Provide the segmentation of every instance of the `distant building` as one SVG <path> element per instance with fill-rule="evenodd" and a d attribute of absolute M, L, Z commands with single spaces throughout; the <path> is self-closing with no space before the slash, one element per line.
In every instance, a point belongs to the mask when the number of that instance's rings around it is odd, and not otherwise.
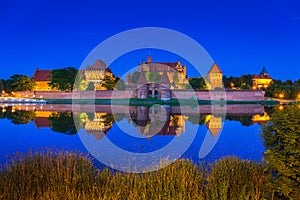
<path fill-rule="evenodd" d="M 52 125 L 51 124 L 49 120 L 49 117 L 54 113 L 51 111 L 35 111 L 35 114 L 34 123 L 37 129 L 42 128 L 48 128 Z"/>
<path fill-rule="evenodd" d="M 147 97 L 163 98 L 167 99 L 171 97 L 171 90 L 182 90 L 187 88 L 189 84 L 189 80 L 186 73 L 186 66 L 182 64 L 179 60 L 176 62 L 152 62 L 152 57 L 148 56 L 147 62 L 143 61 L 138 67 L 137 71 L 126 76 L 126 89 L 129 90 L 133 89 L 137 90 L 137 98 L 149 98 Z M 103 86 L 104 81 L 114 81 L 117 79 L 112 72 L 102 60 L 97 59 L 91 66 L 86 66 L 86 68 L 78 71 L 82 76 L 79 88 L 81 90 L 86 90 L 92 82 L 95 90 L 106 90 L 107 88 Z M 36 84 L 34 91 L 49 91 L 53 90 L 49 85 L 51 78 L 51 70 L 42 70 L 36 69 L 32 79 L 35 80 Z M 213 90 L 223 87 L 222 72 L 216 63 L 213 65 L 207 74 L 206 78 L 208 89 Z M 134 78 L 136 72 L 138 76 Z"/>
<path fill-rule="evenodd" d="M 148 56 L 148 58 L 147 62 L 143 61 L 141 65 L 136 66 L 138 67 L 137 73 L 145 73 L 147 83 L 155 82 L 159 84 L 159 80 L 155 81 L 153 81 L 149 80 L 151 75 L 156 76 L 154 75 L 161 76 L 164 74 L 166 74 L 171 89 L 185 89 L 186 84 L 188 84 L 188 80 L 186 76 L 186 66 L 182 64 L 179 60 L 176 62 L 153 62 L 151 56 Z M 131 79 L 132 74 L 128 74 L 126 78 L 126 84 L 129 88 L 131 85 L 135 86 L 135 84 Z"/>
<path fill-rule="evenodd" d="M 222 117 L 217 117 L 213 115 L 207 115 L 206 120 L 206 126 L 213 137 L 215 137 L 221 132 L 222 128 Z"/>
<path fill-rule="evenodd" d="M 115 77 L 111 71 L 107 66 L 102 60 L 97 59 L 92 66 L 87 66 L 85 70 L 83 70 L 84 78 L 89 84 L 90 82 L 94 83 L 94 86 L 95 90 L 106 90 L 106 88 L 102 87 L 102 84 L 106 76 L 110 77 L 113 79 L 115 79 Z"/>
<path fill-rule="evenodd" d="M 253 123 L 257 123 L 261 124 L 266 122 L 270 120 L 270 117 L 267 112 L 262 113 L 264 114 L 257 114 L 252 117 L 252 119 Z"/>
<path fill-rule="evenodd" d="M 83 79 L 87 82 L 87 86 L 91 81 L 94 85 L 95 90 L 106 90 L 106 88 L 102 87 L 102 84 L 106 76 L 111 77 L 115 81 L 115 77 L 111 71 L 107 66 L 102 60 L 96 60 L 92 66 L 88 66 L 83 70 L 79 70 L 78 72 L 83 75 Z M 33 76 L 33 80 L 35 81 L 36 85 L 33 90 L 36 91 L 52 91 L 57 89 L 52 89 L 49 85 L 49 84 L 51 80 L 51 71 L 53 70 L 39 70 L 37 67 L 36 70 Z"/>
<path fill-rule="evenodd" d="M 188 118 L 187 116 L 183 115 L 171 115 L 170 111 L 171 111 L 169 107 L 155 106 L 151 108 L 147 107 L 134 107 L 129 110 L 130 117 L 128 121 L 138 125 L 138 132 L 144 136 L 151 137 L 154 135 L 173 135 L 180 136 L 181 134 L 186 132 L 186 128 L 185 124 Z"/>
<path fill-rule="evenodd" d="M 269 86 L 272 81 L 272 78 L 270 77 L 268 72 L 267 71 L 265 65 L 262 70 L 259 74 L 254 75 L 252 81 L 253 79 L 253 89 L 259 89 L 263 88 L 265 89 Z"/>
<path fill-rule="evenodd" d="M 113 126 L 114 120 L 113 115 L 108 113 L 100 112 L 95 112 L 94 115 L 94 119 L 90 120 L 87 118 L 86 122 L 84 123 L 84 127 L 86 131 L 87 134 L 92 134 L 97 140 L 101 140 L 105 135 L 111 128 Z"/>
<path fill-rule="evenodd" d="M 188 80 L 189 80 L 186 74 L 186 66 L 182 65 L 180 61 L 174 62 L 153 62 L 151 56 L 148 56 L 148 62 L 143 61 L 142 64 L 138 65 L 138 70 L 135 72 L 127 75 L 126 80 L 126 88 L 130 90 L 131 89 L 136 89 L 137 94 L 137 98 L 149 98 L 153 97 L 156 98 L 167 99 L 171 97 L 171 90 L 179 90 L 186 89 L 189 83 Z M 208 89 L 212 90 L 223 87 L 223 75 L 220 69 L 217 64 L 213 64 L 213 65 L 207 74 L 206 78 Z M 157 76 L 155 80 L 151 80 L 150 76 Z M 138 75 L 137 78 L 134 76 Z"/>
<path fill-rule="evenodd" d="M 32 79 L 34 80 L 36 84 L 33 90 L 36 91 L 48 91 L 52 90 L 48 83 L 50 83 L 51 79 L 51 70 L 39 70 L 37 67 L 36 69 Z"/>
<path fill-rule="evenodd" d="M 207 74 L 206 78 L 207 80 L 208 89 L 211 90 L 215 90 L 217 88 L 222 88 L 223 86 L 223 76 L 222 72 L 219 67 L 215 62 Z"/>

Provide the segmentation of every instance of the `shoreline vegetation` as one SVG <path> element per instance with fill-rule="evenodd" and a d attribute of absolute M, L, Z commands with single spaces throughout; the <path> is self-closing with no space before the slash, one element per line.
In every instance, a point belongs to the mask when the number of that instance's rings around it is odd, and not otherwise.
<path fill-rule="evenodd" d="M 275 195 L 271 185 L 272 175 L 266 164 L 243 160 L 233 157 L 225 157 L 212 163 L 201 163 L 197 165 L 188 160 L 178 160 L 166 167 L 156 171 L 138 174 L 132 173 L 116 172 L 107 168 L 102 169 L 98 169 L 93 166 L 92 160 L 89 156 L 79 153 L 47 150 L 39 152 L 30 152 L 26 154 L 17 154 L 0 170 L 0 199 L 93 199 L 231 199 L 270 199 Z"/>
<path fill-rule="evenodd" d="M 261 126 L 263 142 L 266 148 L 263 159 L 260 163 L 233 157 L 224 157 L 211 163 L 203 162 L 196 164 L 188 160 L 177 160 L 172 164 L 156 171 L 140 174 L 119 172 L 106 168 L 96 168 L 90 156 L 75 152 L 46 150 L 38 151 L 30 151 L 26 154 L 18 153 L 8 159 L 7 163 L 0 168 L 0 199 L 18 200 L 23 199 L 206 199 L 211 200 L 220 199 L 236 200 L 245 199 L 300 199 L 300 151 L 299 147 L 300 141 L 300 105 L 293 105 L 281 110 L 275 110 L 271 115 L 271 121 Z"/>

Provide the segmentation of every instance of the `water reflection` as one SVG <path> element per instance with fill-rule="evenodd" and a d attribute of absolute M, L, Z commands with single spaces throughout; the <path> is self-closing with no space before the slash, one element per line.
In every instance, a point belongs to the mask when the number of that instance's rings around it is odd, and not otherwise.
<path fill-rule="evenodd" d="M 80 119 L 82 120 L 83 126 L 86 131 L 87 134 L 92 134 L 97 140 L 101 140 L 105 135 L 111 128 L 112 127 L 114 122 L 114 118 L 113 114 L 109 113 L 101 112 L 97 112 L 95 113 L 90 113 L 89 115 L 86 113 L 80 113 Z"/>
<path fill-rule="evenodd" d="M 108 158 L 111 162 L 120 159 L 119 152 L 115 151 L 111 151 L 111 146 L 102 145 L 108 142 L 115 145 L 120 149 L 130 152 L 143 154 L 138 162 L 146 164 L 144 160 L 149 161 L 142 157 L 145 154 L 161 150 L 169 145 L 168 152 L 157 154 L 158 159 L 168 156 L 175 159 L 182 155 L 197 162 L 209 154 L 209 159 L 213 160 L 221 156 L 234 155 L 249 159 L 260 160 L 262 156 L 263 147 L 261 141 L 259 125 L 269 120 L 268 115 L 272 112 L 272 108 L 265 108 L 260 105 L 228 105 L 225 107 L 218 105 L 202 105 L 197 107 L 183 106 L 173 106 L 153 105 L 149 107 L 145 106 L 103 105 L 71 105 L 47 104 L 38 106 L 30 105 L 19 105 L 11 107 L 5 107 L 4 111 L 0 111 L 0 118 L 7 119 L 15 124 L 27 124 L 26 126 L 22 126 L 29 136 L 27 140 L 20 141 L 10 137 L 13 127 L 8 124 L 4 119 L 2 123 L 8 128 L 5 135 L 2 135 L 5 140 L 24 145 L 28 144 L 32 147 L 39 146 L 42 141 L 37 139 L 37 137 L 45 137 L 49 144 L 48 146 L 52 146 L 62 142 L 59 138 L 70 138 L 72 140 L 79 139 L 88 151 L 91 152 L 86 146 L 86 142 L 90 142 L 93 147 L 99 147 L 100 150 L 94 153 L 96 157 L 99 152 L 108 152 Z M 7 145 L 11 149 L 4 152 L 16 151 L 15 145 Z M 30 133 L 37 133 L 35 132 L 43 133 L 38 136 Z M 64 134 L 53 134 L 53 131 L 58 132 Z M 32 126 L 36 126 L 36 130 L 32 130 Z M 223 130 L 224 121 L 226 121 L 225 125 Z M 72 147 L 77 148 L 78 144 Z"/>
<path fill-rule="evenodd" d="M 68 134 L 75 134 L 77 133 L 73 117 L 79 118 L 79 128 L 84 128 L 88 134 L 93 135 L 97 140 L 101 140 L 109 131 L 115 123 L 126 119 L 128 123 L 137 128 L 137 132 L 142 136 L 149 137 L 156 135 L 170 135 L 179 136 L 187 131 L 186 126 L 187 121 L 195 125 L 205 125 L 213 137 L 217 136 L 222 128 L 222 123 L 224 120 L 239 121 L 242 126 L 249 126 L 255 123 L 261 124 L 271 120 L 269 115 L 273 112 L 273 108 L 265 108 L 260 105 L 228 105 L 226 109 L 226 119 L 224 115 L 218 116 L 211 114 L 212 106 L 201 106 L 197 109 L 187 106 L 183 107 L 175 106 L 154 106 L 150 107 L 144 106 L 116 106 L 119 108 L 114 109 L 109 105 L 97 105 L 93 107 L 86 105 L 80 105 L 72 113 L 72 105 L 61 105 L 57 104 L 53 105 L 42 105 L 44 106 L 24 105 L 3 108 L 0 114 L 0 118 L 6 118 L 15 124 L 26 124 L 33 120 L 36 128 L 50 128 L 56 132 Z M 214 105 L 214 109 L 218 109 L 222 112 L 223 107 Z M 117 110 L 119 113 L 113 113 L 113 110 Z"/>

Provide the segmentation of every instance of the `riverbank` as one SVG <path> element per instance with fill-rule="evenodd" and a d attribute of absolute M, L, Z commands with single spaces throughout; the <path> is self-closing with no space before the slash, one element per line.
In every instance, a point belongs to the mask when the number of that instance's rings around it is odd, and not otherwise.
<path fill-rule="evenodd" d="M 265 101 L 265 92 L 261 90 L 172 90 L 170 96 L 171 99 L 183 99 L 187 100 L 192 99 L 197 99 L 203 101 L 223 101 L 221 100 L 230 101 Z M 133 99 L 138 98 L 137 91 L 131 90 L 120 91 L 118 90 L 101 90 L 97 91 L 75 91 L 71 92 L 61 91 L 33 91 L 15 92 L 15 95 L 19 97 L 32 97 L 44 99 L 87 99 L 91 100 L 98 99 L 105 99 L 109 100 L 114 99 L 114 100 L 123 99 Z"/>
<path fill-rule="evenodd" d="M 202 164 L 196 165 L 187 160 L 179 160 L 168 166 L 157 171 L 140 174 L 115 172 L 107 168 L 103 169 L 94 168 L 91 158 L 80 153 L 60 152 L 46 151 L 48 152 L 32 152 L 25 155 L 17 154 L 0 172 L 0 199 L 100 199 L 264 199 L 271 199 L 273 193 L 270 183 L 272 177 L 265 164 L 242 160 L 232 157 L 224 158 L 211 164 Z"/>

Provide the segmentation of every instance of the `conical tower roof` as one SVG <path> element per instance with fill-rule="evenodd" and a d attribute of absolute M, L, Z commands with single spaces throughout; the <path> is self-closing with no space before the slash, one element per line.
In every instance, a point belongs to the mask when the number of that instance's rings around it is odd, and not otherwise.
<path fill-rule="evenodd" d="M 93 66 L 86 66 L 86 70 L 104 70 L 108 69 L 108 68 L 104 61 L 98 59 L 91 65 Z"/>
<path fill-rule="evenodd" d="M 145 72 L 142 70 L 138 80 L 137 83 L 138 85 L 142 85 L 148 83 L 146 77 Z"/>
<path fill-rule="evenodd" d="M 261 70 L 260 74 L 268 74 L 268 73 L 265 66 L 263 66 L 262 71 Z"/>
<path fill-rule="evenodd" d="M 162 75 L 160 80 L 160 84 L 169 85 L 170 85 L 170 81 L 166 72 L 165 70 Z"/>
<path fill-rule="evenodd" d="M 214 63 L 208 73 L 222 73 L 222 72 L 219 67 L 216 63 Z"/>

